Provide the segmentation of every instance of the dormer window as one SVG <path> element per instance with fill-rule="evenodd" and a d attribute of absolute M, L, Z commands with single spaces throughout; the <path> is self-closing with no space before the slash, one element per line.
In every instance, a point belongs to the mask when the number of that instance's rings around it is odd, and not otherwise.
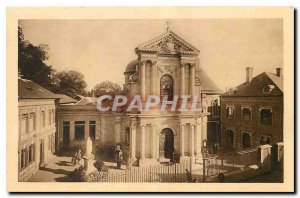
<path fill-rule="evenodd" d="M 276 87 L 273 85 L 265 85 L 263 89 L 263 92 L 267 94 L 272 92 L 272 90 Z"/>
<path fill-rule="evenodd" d="M 234 89 L 233 88 L 229 88 L 228 93 L 231 95 L 235 94 L 234 93 Z"/>

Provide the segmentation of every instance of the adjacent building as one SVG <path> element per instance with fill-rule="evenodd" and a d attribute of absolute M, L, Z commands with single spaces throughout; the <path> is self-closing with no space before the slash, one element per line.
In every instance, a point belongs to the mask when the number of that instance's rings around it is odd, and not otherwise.
<path fill-rule="evenodd" d="M 253 78 L 252 76 L 253 72 L 253 68 L 248 67 L 246 70 L 246 82 L 238 86 L 234 89 L 230 89 L 225 93 L 220 96 L 221 100 L 221 131 L 222 147 L 228 151 L 232 150 L 236 151 L 245 150 L 256 148 L 260 145 L 265 144 L 273 144 L 284 141 L 283 140 L 283 77 L 281 68 L 277 68 L 275 73 L 270 73 L 264 72 Z"/>
<path fill-rule="evenodd" d="M 219 143 L 221 142 L 220 111 L 220 97 L 221 91 L 215 83 L 209 77 L 203 69 L 199 68 L 199 70 L 197 74 L 198 78 L 201 82 L 201 95 L 202 101 L 206 102 L 207 109 L 210 114 L 208 115 L 207 130 L 207 146 L 212 147 L 214 143 L 218 142 Z"/>
<path fill-rule="evenodd" d="M 56 110 L 60 104 L 68 105 L 77 103 L 77 101 L 63 94 L 55 94 L 35 83 L 30 80 L 19 78 L 18 81 L 18 111 L 19 123 L 18 156 L 18 170 L 19 172 L 18 177 L 19 181 L 25 181 L 35 173 L 50 160 L 57 148 L 58 137 L 56 127 L 57 119 Z"/>
<path fill-rule="evenodd" d="M 19 172 L 18 177 L 19 181 L 25 181 L 40 169 L 39 168 L 47 163 L 55 151 L 56 116 L 56 109 L 57 103 L 60 97 L 35 83 L 29 80 L 18 78 L 18 102 L 19 120 L 18 159 L 18 168 Z"/>

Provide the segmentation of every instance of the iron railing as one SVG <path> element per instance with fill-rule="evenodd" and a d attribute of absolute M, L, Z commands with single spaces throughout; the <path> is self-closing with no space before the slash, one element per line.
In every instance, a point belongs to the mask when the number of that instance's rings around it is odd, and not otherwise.
<path fill-rule="evenodd" d="M 136 183 L 153 182 L 160 182 L 173 183 L 188 182 L 191 177 L 190 164 L 190 160 L 186 160 L 179 163 L 168 163 L 162 164 L 152 165 L 145 167 L 134 167 L 129 170 L 121 170 L 118 172 L 104 172 L 97 175 L 92 176 L 89 182 L 132 182 Z"/>

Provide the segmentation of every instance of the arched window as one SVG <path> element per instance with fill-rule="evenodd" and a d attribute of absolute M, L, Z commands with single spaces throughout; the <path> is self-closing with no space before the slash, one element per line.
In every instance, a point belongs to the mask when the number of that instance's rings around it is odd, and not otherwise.
<path fill-rule="evenodd" d="M 173 78 L 169 75 L 163 75 L 160 81 L 160 95 L 162 99 L 166 94 L 168 97 L 168 101 L 173 100 Z"/>

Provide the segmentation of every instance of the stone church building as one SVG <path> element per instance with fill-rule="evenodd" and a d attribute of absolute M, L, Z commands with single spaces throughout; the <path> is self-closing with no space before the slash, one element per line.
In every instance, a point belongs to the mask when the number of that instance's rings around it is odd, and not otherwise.
<path fill-rule="evenodd" d="M 156 95 L 162 97 L 168 94 L 168 101 L 172 101 L 175 95 L 179 95 L 178 104 L 183 103 L 179 96 L 188 95 L 192 96 L 199 95 L 198 101 L 194 101 L 198 107 L 202 107 L 202 111 L 198 112 L 192 111 L 188 108 L 188 111 L 179 111 L 179 110 L 160 112 L 161 104 L 152 108 L 148 111 L 136 111 L 126 112 L 122 110 L 115 112 L 101 112 L 96 109 L 97 98 L 93 97 L 85 97 L 76 104 L 59 105 L 57 113 L 58 121 L 57 125 L 58 129 L 58 147 L 61 149 L 74 145 L 89 137 L 93 140 L 95 148 L 105 151 L 118 143 L 123 143 L 128 145 L 129 149 L 129 153 L 135 162 L 140 166 L 153 162 L 169 160 L 173 154 L 179 159 L 183 159 L 187 157 L 201 158 L 201 151 L 204 143 L 207 139 L 207 120 L 209 113 L 207 110 L 211 102 L 203 96 L 218 95 L 218 90 L 201 68 L 198 56 L 200 51 L 173 32 L 169 30 L 167 32 L 149 41 L 142 44 L 135 48 L 137 59 L 129 62 L 124 73 L 125 79 L 124 89 L 128 91 L 129 98 L 133 98 L 136 94 L 141 96 L 143 107 L 148 95 Z M 193 101 L 189 99 L 187 102 L 188 107 L 192 106 Z"/>

